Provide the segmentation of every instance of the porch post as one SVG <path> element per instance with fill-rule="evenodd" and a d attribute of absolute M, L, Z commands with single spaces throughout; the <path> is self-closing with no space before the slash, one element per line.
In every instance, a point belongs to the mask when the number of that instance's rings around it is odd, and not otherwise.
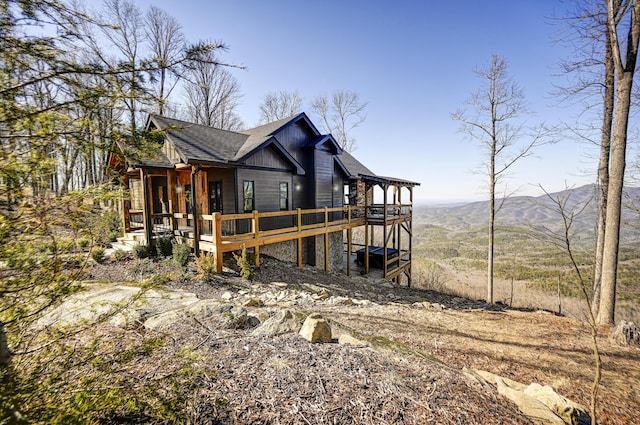
<path fill-rule="evenodd" d="M 199 220 L 200 212 L 198 208 L 198 203 L 196 198 L 198 197 L 197 182 L 196 176 L 201 166 L 197 165 L 192 167 L 191 178 L 191 194 L 193 219 L 194 235 L 194 254 L 197 258 L 200 252 L 199 247 Z"/>
<path fill-rule="evenodd" d="M 124 232 L 130 232 L 131 228 L 130 212 L 131 206 L 131 200 L 129 183 L 129 177 L 126 173 L 122 177 L 121 181 L 123 189 L 122 196 L 122 214 L 121 214 L 123 225 Z M 127 189 L 127 193 L 123 192 Z"/>
<path fill-rule="evenodd" d="M 151 192 L 149 189 L 150 180 L 144 169 L 141 168 L 140 171 L 141 180 L 143 192 L 143 227 L 147 246 L 151 246 L 152 242 L 152 229 L 151 208 L 150 206 L 152 201 L 150 198 Z"/>
<path fill-rule="evenodd" d="M 177 221 L 174 216 L 175 211 L 177 203 L 176 192 L 177 181 L 176 174 L 176 170 L 167 170 L 167 183 L 168 205 L 168 213 L 171 214 L 169 218 L 172 230 L 172 235 L 176 235 L 177 225 Z"/>

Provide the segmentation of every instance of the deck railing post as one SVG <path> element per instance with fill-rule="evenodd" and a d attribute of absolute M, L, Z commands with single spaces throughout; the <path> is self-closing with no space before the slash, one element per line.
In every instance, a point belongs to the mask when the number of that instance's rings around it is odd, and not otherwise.
<path fill-rule="evenodd" d="M 212 223 L 213 227 L 212 231 L 213 239 L 213 243 L 215 247 L 216 265 L 217 273 L 221 273 L 223 266 L 222 238 L 222 215 L 219 213 L 214 213 Z"/>
<path fill-rule="evenodd" d="M 259 228 L 259 214 L 257 210 L 253 210 L 253 220 L 252 218 L 253 227 L 254 239 L 258 240 L 260 231 Z M 259 250 L 259 246 L 257 243 L 254 248 L 255 254 L 255 265 L 258 266 L 260 265 Z"/>
<path fill-rule="evenodd" d="M 301 208 L 297 208 L 297 227 L 299 233 L 302 229 L 302 215 Z"/>

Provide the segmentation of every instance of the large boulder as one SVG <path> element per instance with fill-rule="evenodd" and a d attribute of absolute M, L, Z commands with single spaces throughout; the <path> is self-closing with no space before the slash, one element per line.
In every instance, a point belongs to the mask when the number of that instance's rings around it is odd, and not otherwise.
<path fill-rule="evenodd" d="M 494 385 L 499 393 L 517 405 L 521 412 L 530 419 L 533 424 L 540 425 L 577 425 L 591 423 L 585 408 L 558 394 L 550 387 L 534 383 L 527 385 L 482 370 L 464 371 L 469 377 L 484 385 Z"/>
<path fill-rule="evenodd" d="M 547 406 L 550 410 L 561 418 L 566 424 L 577 425 L 581 423 L 581 418 L 583 418 L 587 415 L 585 409 L 559 394 L 549 386 L 543 386 L 537 383 L 533 383 L 524 389 L 523 393 L 538 400 Z"/>
<path fill-rule="evenodd" d="M 320 314 L 310 314 L 305 320 L 299 332 L 300 336 L 301 336 L 308 341 L 314 343 L 318 342 L 321 343 L 327 343 L 332 341 L 332 334 L 330 325 L 327 322 Z"/>
<path fill-rule="evenodd" d="M 290 309 L 283 309 L 278 311 L 275 315 L 265 320 L 257 327 L 253 330 L 252 335 L 256 336 L 260 335 L 271 336 L 289 333 L 298 332 L 302 326 L 300 320 Z"/>

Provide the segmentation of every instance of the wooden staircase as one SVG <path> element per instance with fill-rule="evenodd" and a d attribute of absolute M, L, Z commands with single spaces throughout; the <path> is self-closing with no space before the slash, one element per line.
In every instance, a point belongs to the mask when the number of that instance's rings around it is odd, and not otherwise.
<path fill-rule="evenodd" d="M 111 247 L 115 250 L 119 249 L 128 252 L 132 251 L 135 246 L 142 244 L 146 244 L 146 238 L 143 231 L 135 231 L 133 232 L 126 232 L 123 237 L 118 237 L 116 241 L 111 243 Z"/>

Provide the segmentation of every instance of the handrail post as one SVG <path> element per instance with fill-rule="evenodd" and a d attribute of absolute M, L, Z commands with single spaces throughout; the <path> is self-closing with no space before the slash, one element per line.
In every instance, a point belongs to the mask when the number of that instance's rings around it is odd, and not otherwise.
<path fill-rule="evenodd" d="M 328 207 L 325 206 L 324 209 L 324 215 L 325 227 L 328 227 L 329 223 L 328 218 Z"/>
<path fill-rule="evenodd" d="M 254 210 L 253 213 L 253 220 L 252 218 L 254 234 L 254 239 L 258 240 L 260 231 L 259 228 L 259 214 L 257 210 Z M 254 248 L 255 258 L 255 266 L 259 266 L 260 264 L 259 251 L 259 245 L 257 242 Z"/>
<path fill-rule="evenodd" d="M 213 243 L 215 247 L 216 269 L 217 273 L 221 273 L 223 266 L 222 237 L 222 214 L 215 212 L 213 215 L 213 220 L 212 224 L 214 227 L 212 230 L 213 239 Z"/>
<path fill-rule="evenodd" d="M 301 208 L 297 208 L 297 224 L 298 232 L 301 232 L 302 228 L 302 215 Z"/>

